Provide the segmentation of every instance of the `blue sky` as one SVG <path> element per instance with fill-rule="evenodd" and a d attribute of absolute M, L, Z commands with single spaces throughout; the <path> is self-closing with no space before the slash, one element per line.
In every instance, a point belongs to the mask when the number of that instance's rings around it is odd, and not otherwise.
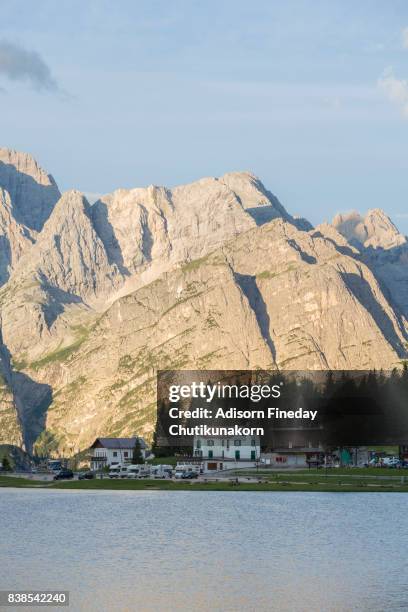
<path fill-rule="evenodd" d="M 304 215 L 315 223 L 331 218 L 338 210 L 384 208 L 404 232 L 408 232 L 408 3 L 404 0 L 261 1 L 220 0 L 124 1 L 88 0 L 50 1 L 2 0 L 0 31 L 0 123 L 1 145 L 31 152 L 56 179 L 62 190 L 74 187 L 87 192 L 104 193 L 116 188 L 158 184 L 173 185 L 233 170 L 252 170 L 274 192 L 291 213 Z"/>

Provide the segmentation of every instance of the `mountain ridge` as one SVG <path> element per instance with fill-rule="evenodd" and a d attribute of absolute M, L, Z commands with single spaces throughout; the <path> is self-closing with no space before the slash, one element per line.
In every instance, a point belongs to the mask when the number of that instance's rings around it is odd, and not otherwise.
<path fill-rule="evenodd" d="M 294 218 L 252 172 L 234 172 L 171 188 L 153 186 L 113 191 L 90 205 L 82 193 L 73 190 L 58 196 L 56 182 L 31 159 L 0 149 L 0 158 L 14 164 L 13 181 L 0 172 L 0 220 L 5 242 L 0 242 L 0 259 L 6 272 L 0 277 L 1 343 L 7 411 L 0 414 L 0 428 L 16 440 L 23 439 L 27 449 L 46 444 L 60 451 L 85 448 L 96 436 L 139 434 L 151 439 L 155 417 L 155 374 L 158 368 L 201 369 L 233 368 L 354 369 L 398 367 L 408 355 L 408 282 L 406 241 L 383 211 L 371 211 L 364 217 L 356 213 L 337 215 L 332 223 L 313 227 L 307 220 Z M 25 225 L 12 209 L 22 211 L 39 210 L 43 216 Z M 44 202 L 38 200 L 38 187 L 34 187 L 33 209 L 25 173 L 38 185 L 45 185 Z M 24 171 L 19 188 L 17 179 L 22 167 Z"/>

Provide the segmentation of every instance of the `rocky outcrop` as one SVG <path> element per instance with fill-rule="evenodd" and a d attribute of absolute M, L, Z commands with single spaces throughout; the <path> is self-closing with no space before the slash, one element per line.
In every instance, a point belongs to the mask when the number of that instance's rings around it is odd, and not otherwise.
<path fill-rule="evenodd" d="M 16 265 L 23 253 L 32 243 L 34 239 L 30 231 L 23 225 L 18 223 L 14 217 L 12 204 L 8 192 L 0 187 L 0 287 L 9 279 L 11 272 Z"/>
<path fill-rule="evenodd" d="M 385 212 L 379 209 L 372 209 L 363 217 L 356 212 L 336 216 L 332 224 L 346 239 L 350 244 L 355 246 L 360 254 L 361 258 L 370 268 L 381 283 L 389 299 L 397 308 L 405 319 L 408 320 L 408 245 L 407 238 L 399 232 L 397 228 Z"/>
<path fill-rule="evenodd" d="M 406 238 L 398 230 L 386 213 L 380 209 L 373 209 L 368 211 L 364 217 L 355 211 L 336 215 L 332 223 L 335 228 L 340 233 L 352 244 L 359 248 L 370 249 L 368 248 L 388 250 L 402 245 L 406 243 Z"/>
<path fill-rule="evenodd" d="M 0 287 L 7 281 L 22 255 L 36 239 L 37 231 L 41 230 L 60 196 L 59 190 L 53 178 L 44 171 L 30 155 L 3 148 L 0 148 Z"/>
<path fill-rule="evenodd" d="M 10 362 L 10 356 L 8 351 L 4 345 L 0 333 L 0 444 L 9 444 L 23 447 L 23 442 L 22 427 L 15 400 L 12 382 L 12 370 Z"/>
<path fill-rule="evenodd" d="M 13 213 L 16 221 L 31 229 L 39 231 L 49 216 L 60 195 L 59 190 L 52 176 L 46 173 L 37 163 L 31 155 L 0 147 L 0 186 L 9 193 L 13 207 Z"/>

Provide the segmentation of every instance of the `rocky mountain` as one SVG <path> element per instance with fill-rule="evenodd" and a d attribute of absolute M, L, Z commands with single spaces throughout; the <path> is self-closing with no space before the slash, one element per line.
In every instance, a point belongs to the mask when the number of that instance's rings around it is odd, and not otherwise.
<path fill-rule="evenodd" d="M 0 147 L 0 185 L 9 194 L 13 207 L 13 214 L 17 222 L 35 231 L 40 231 L 61 195 L 53 177 L 41 168 L 31 155 Z"/>
<path fill-rule="evenodd" d="M 53 178 L 44 171 L 30 155 L 3 148 L 0 148 L 0 286 L 6 282 L 23 253 L 35 240 L 37 232 L 41 230 L 59 197 L 60 193 Z"/>
<path fill-rule="evenodd" d="M 404 276 L 405 239 L 382 211 L 372 211 L 364 218 L 355 213 L 336 217 L 333 223 L 314 228 L 305 220 L 292 217 L 254 175 L 244 172 L 227 174 L 219 178 L 207 178 L 172 189 L 152 186 L 112 192 L 90 206 L 82 194 L 73 190 L 60 196 L 54 181 L 28 156 L 4 150 L 0 153 L 8 172 L 0 175 L 0 217 L 5 243 L 0 242 L 0 262 L 6 262 L 0 292 L 1 318 L 0 367 L 4 401 L 0 406 L 0 442 L 23 439 L 27 448 L 47 444 L 70 453 L 87 447 L 97 435 L 152 435 L 155 418 L 155 377 L 158 369 L 269 368 L 309 369 L 388 368 L 400 365 L 407 356 L 408 293 L 402 298 L 396 279 Z"/>
<path fill-rule="evenodd" d="M 408 318 L 408 245 L 407 238 L 402 235 L 385 212 L 379 209 L 368 210 L 364 217 L 355 212 L 339 215 L 334 218 L 332 224 L 346 239 L 352 245 L 356 248 L 361 258 L 377 277 L 389 300 L 407 320 Z"/>

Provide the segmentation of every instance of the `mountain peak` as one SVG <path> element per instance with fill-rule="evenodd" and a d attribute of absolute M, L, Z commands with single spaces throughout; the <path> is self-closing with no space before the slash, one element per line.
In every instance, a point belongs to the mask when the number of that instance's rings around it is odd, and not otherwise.
<path fill-rule="evenodd" d="M 59 199 L 60 193 L 53 177 L 44 170 L 40 166 L 30 154 L 21 152 L 6 148 L 0 148 L 0 186 L 9 193 L 13 208 L 13 215 L 17 222 L 22 223 L 31 229 L 39 231 L 50 214 L 55 204 Z"/>
<path fill-rule="evenodd" d="M 387 250 L 405 243 L 406 239 L 399 231 L 388 215 L 381 208 L 369 209 L 364 217 L 355 210 L 345 213 L 337 214 L 333 219 L 332 224 L 337 230 L 341 234 L 353 245 L 359 248 L 378 248 Z"/>

